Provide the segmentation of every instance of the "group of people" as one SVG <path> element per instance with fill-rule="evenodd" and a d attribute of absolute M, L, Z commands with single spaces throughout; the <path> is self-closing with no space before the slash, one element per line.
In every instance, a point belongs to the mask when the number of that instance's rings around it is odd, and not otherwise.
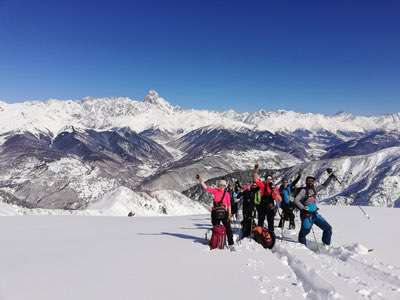
<path fill-rule="evenodd" d="M 327 245 L 330 245 L 332 233 L 332 227 L 320 214 L 317 207 L 318 193 L 323 189 L 328 186 L 334 177 L 332 169 L 327 169 L 329 176 L 323 184 L 316 186 L 314 177 L 308 176 L 305 181 L 305 186 L 301 187 L 296 186 L 302 175 L 300 172 L 291 183 L 285 176 L 281 181 L 281 184 L 274 184 L 272 174 L 266 174 L 264 181 L 259 174 L 259 167 L 257 163 L 252 171 L 252 178 L 251 183 L 241 184 L 237 181 L 228 185 L 226 181 L 222 179 L 217 182 L 217 187 L 209 187 L 199 175 L 196 176 L 204 191 L 212 194 L 213 198 L 213 205 L 211 208 L 211 220 L 213 227 L 222 223 L 225 227 L 229 247 L 233 252 L 234 248 L 234 243 L 231 224 L 233 218 L 238 219 L 239 206 L 242 210 L 241 233 L 242 238 L 249 237 L 252 233 L 252 229 L 255 225 L 263 227 L 266 219 L 269 232 L 274 232 L 275 225 L 274 222 L 277 211 L 280 215 L 280 221 L 278 227 L 284 227 L 285 221 L 289 221 L 289 229 L 295 229 L 295 208 L 300 211 L 301 226 L 298 237 L 299 242 L 306 245 L 306 237 L 315 223 L 323 231 L 322 242 Z"/>

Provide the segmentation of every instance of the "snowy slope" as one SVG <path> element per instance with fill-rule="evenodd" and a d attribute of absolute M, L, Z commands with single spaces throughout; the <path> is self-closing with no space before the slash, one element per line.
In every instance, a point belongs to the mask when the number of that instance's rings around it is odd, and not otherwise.
<path fill-rule="evenodd" d="M 149 191 L 164 189 L 173 189 L 179 191 L 183 191 L 193 186 L 199 184 L 195 178 L 196 174 L 201 173 L 204 179 L 220 176 L 224 176 L 233 172 L 240 170 L 249 170 L 254 166 L 254 162 L 259 161 L 261 166 L 273 169 L 277 169 L 290 167 L 302 162 L 301 160 L 287 153 L 276 151 L 262 151 L 254 150 L 244 151 L 228 150 L 213 154 L 207 154 L 202 157 L 181 166 L 177 165 L 173 167 L 148 178 L 144 181 L 141 187 L 142 190 Z"/>
<path fill-rule="evenodd" d="M 126 187 L 122 186 L 113 189 L 109 188 L 99 200 L 89 203 L 85 209 L 79 210 L 69 210 L 49 208 L 28 208 L 8 203 L 0 202 L 0 216 L 39 215 L 52 215 L 107 216 L 127 216 L 129 212 L 134 212 L 136 216 L 163 216 L 167 215 L 172 216 L 199 214 L 208 212 L 208 208 L 202 204 L 189 198 L 178 192 L 173 190 L 160 190 L 149 193 L 143 192 L 135 192 Z"/>
<path fill-rule="evenodd" d="M 320 196 L 328 202 L 346 205 L 352 204 L 391 207 L 400 207 L 400 147 L 391 147 L 371 154 L 319 160 L 297 165 L 288 171 L 286 175 L 294 177 L 300 171 L 304 172 L 303 181 L 307 175 L 315 175 L 321 184 L 327 177 L 325 170 L 329 167 L 336 170 L 336 174 L 342 184 L 334 181 L 329 185 L 327 189 L 321 192 Z M 300 184 L 304 185 L 304 181 Z"/>
<path fill-rule="evenodd" d="M 0 251 L 0 299 L 26 300 L 98 299 L 230 299 L 381 299 L 395 300 L 400 298 L 400 258 L 398 254 L 399 242 L 393 238 L 399 235 L 399 210 L 366 208 L 372 219 L 366 219 L 357 207 L 336 208 L 322 206 L 321 211 L 332 224 L 334 231 L 332 247 L 318 254 L 296 243 L 288 241 L 278 241 L 273 251 L 264 250 L 256 243 L 246 240 L 237 246 L 237 252 L 221 251 L 217 250 L 210 252 L 204 242 L 204 233 L 210 226 L 208 216 L 130 218 L 92 217 L 0 217 L 1 246 Z M 285 232 L 287 240 L 295 239 L 295 233 Z M 321 235 L 319 230 L 315 229 L 318 239 Z"/>

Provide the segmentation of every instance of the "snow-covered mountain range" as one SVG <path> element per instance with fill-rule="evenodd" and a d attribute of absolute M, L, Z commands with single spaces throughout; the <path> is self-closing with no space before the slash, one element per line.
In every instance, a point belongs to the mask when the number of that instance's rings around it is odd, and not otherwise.
<path fill-rule="evenodd" d="M 221 112 L 185 109 L 172 105 L 159 95 L 156 91 L 150 90 L 142 102 L 128 98 L 101 98 L 97 99 L 87 98 L 79 101 L 63 100 L 34 101 L 11 104 L 0 102 L 0 132 L 6 132 L 14 130 L 43 131 L 49 131 L 54 135 L 61 131 L 67 126 L 71 126 L 88 129 L 103 130 L 119 127 L 128 127 L 137 132 L 141 132 L 148 129 L 158 129 L 182 136 L 190 131 L 204 127 L 221 127 L 229 129 L 250 129 L 254 131 L 269 131 L 273 133 L 279 131 L 293 132 L 297 130 L 319 131 L 324 130 L 344 136 L 349 132 L 364 132 L 376 130 L 400 130 L 400 112 L 389 115 L 366 117 L 342 113 L 331 116 L 308 113 L 299 113 L 288 111 L 267 112 L 262 110 L 254 113 L 238 113 L 233 111 Z"/>
<path fill-rule="evenodd" d="M 151 89 L 142 102 L 126 98 L 103 98 L 99 99 L 34 101 L 10 104 L 0 101 L 0 198 L 5 202 L 31 208 L 50 208 L 85 209 L 102 201 L 111 194 L 118 198 L 120 188 L 143 195 L 132 200 L 142 208 L 149 200 L 142 193 L 169 190 L 184 191 L 195 185 L 195 174 L 200 173 L 206 178 L 222 176 L 238 171 L 247 171 L 257 160 L 264 169 L 285 169 L 289 176 L 300 168 L 307 174 L 322 174 L 326 166 L 334 166 L 339 176 L 344 178 L 342 186 L 332 186 L 326 195 L 326 201 L 348 204 L 367 204 L 379 206 L 400 206 L 400 171 L 399 158 L 400 136 L 400 112 L 389 115 L 367 117 L 341 113 L 332 116 L 287 111 L 242 113 L 231 111 L 224 112 L 184 109 L 170 104 Z"/>

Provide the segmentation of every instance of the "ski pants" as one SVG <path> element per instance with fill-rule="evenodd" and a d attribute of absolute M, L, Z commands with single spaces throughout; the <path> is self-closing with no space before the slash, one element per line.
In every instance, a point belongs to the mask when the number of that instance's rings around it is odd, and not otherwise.
<path fill-rule="evenodd" d="M 330 224 L 319 214 L 317 213 L 312 213 L 314 214 L 310 214 L 306 215 L 302 214 L 301 219 L 301 227 L 298 238 L 299 242 L 305 245 L 306 245 L 306 237 L 309 233 L 310 232 L 313 225 L 314 224 L 320 228 L 323 232 L 322 238 L 322 242 L 327 245 L 330 245 L 331 241 L 332 232 L 332 228 Z"/>
<path fill-rule="evenodd" d="M 245 218 L 247 219 L 243 219 L 242 224 L 242 238 L 249 237 L 251 235 L 251 231 L 253 222 L 253 218 L 249 217 Z"/>
<path fill-rule="evenodd" d="M 263 228 L 265 219 L 267 217 L 268 229 L 270 232 L 274 232 L 274 219 L 276 212 L 275 208 L 276 207 L 272 208 L 267 207 L 265 203 L 261 203 L 257 208 L 258 216 L 258 226 L 262 226 Z"/>
<path fill-rule="evenodd" d="M 254 221 L 255 215 L 255 211 L 253 199 L 244 199 L 242 206 L 242 209 L 243 219 L 241 223 L 242 225 L 242 239 L 251 235 L 252 226 Z"/>
<path fill-rule="evenodd" d="M 295 217 L 293 210 L 294 209 L 287 204 L 283 204 L 281 205 L 282 211 L 282 216 L 280 221 L 280 225 L 283 226 L 284 222 L 284 221 L 289 220 L 289 224 L 294 227 L 295 225 L 295 221 L 294 223 Z"/>
<path fill-rule="evenodd" d="M 214 212 L 215 211 L 212 211 L 211 216 L 211 221 L 213 226 L 220 225 L 221 221 L 225 227 L 228 240 L 228 245 L 233 245 L 234 243 L 233 239 L 233 235 L 230 221 L 228 219 L 228 213 L 226 213 L 224 218 L 221 220 L 216 218 Z"/>

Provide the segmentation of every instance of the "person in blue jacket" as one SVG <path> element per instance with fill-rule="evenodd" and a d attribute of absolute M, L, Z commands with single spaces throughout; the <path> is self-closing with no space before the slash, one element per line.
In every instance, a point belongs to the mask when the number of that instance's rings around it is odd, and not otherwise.
<path fill-rule="evenodd" d="M 306 179 L 306 186 L 300 190 L 295 199 L 295 203 L 302 213 L 300 214 L 301 220 L 301 227 L 298 238 L 298 241 L 306 246 L 306 237 L 311 230 L 313 224 L 317 225 L 319 228 L 323 230 L 322 241 L 325 245 L 330 245 L 331 241 L 332 231 L 332 227 L 318 212 L 317 202 L 318 194 L 322 189 L 326 188 L 334 177 L 332 169 L 327 169 L 329 176 L 327 180 L 321 185 L 315 187 L 315 178 L 309 175 Z"/>
<path fill-rule="evenodd" d="M 289 229 L 295 229 L 295 216 L 294 212 L 293 212 L 295 208 L 293 195 L 295 188 L 296 184 L 297 184 L 301 177 L 301 173 L 299 173 L 297 177 L 289 184 L 288 179 L 284 177 L 282 180 L 282 183 L 279 189 L 282 200 L 280 206 L 281 204 L 282 213 L 280 221 L 278 227 L 284 227 L 284 222 L 289 220 Z"/>

